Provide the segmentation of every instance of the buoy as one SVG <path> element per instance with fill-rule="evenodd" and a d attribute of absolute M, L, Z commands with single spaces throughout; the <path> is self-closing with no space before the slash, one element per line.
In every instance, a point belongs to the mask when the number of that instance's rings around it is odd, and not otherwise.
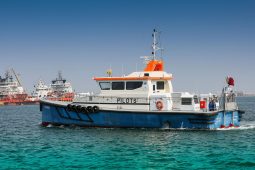
<path fill-rule="evenodd" d="M 97 106 L 93 106 L 93 111 L 96 113 L 100 112 L 99 111 L 99 107 Z"/>

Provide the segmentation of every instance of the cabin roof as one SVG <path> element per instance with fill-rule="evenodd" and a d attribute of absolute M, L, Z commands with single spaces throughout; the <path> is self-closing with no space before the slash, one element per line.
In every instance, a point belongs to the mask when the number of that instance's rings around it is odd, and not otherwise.
<path fill-rule="evenodd" d="M 115 77 L 94 77 L 93 79 L 97 81 L 118 81 L 135 80 L 171 80 L 172 78 L 172 74 L 169 74 L 163 71 L 154 71 L 152 72 L 134 72 L 128 75 L 129 76 Z"/>

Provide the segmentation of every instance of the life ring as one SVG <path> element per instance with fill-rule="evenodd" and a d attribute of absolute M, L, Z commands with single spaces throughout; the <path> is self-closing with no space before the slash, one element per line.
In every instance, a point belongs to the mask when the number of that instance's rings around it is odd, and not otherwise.
<path fill-rule="evenodd" d="M 159 99 L 156 103 L 156 107 L 158 110 L 162 110 L 164 106 L 162 101 L 160 100 Z"/>

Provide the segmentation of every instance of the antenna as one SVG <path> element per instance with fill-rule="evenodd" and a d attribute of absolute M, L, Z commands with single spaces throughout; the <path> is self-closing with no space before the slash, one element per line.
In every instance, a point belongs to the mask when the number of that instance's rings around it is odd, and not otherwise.
<path fill-rule="evenodd" d="M 156 71 L 163 70 L 163 62 L 162 57 L 157 58 L 157 51 L 160 50 L 161 50 L 161 55 L 160 55 L 161 57 L 163 48 L 160 47 L 160 43 L 158 42 L 160 37 L 160 32 L 159 32 L 155 29 L 153 29 L 153 33 L 152 35 L 153 39 L 152 48 L 152 56 L 143 56 L 140 58 L 144 59 L 144 63 L 147 65 L 145 69 L 143 70 L 151 70 Z"/>
<path fill-rule="evenodd" d="M 124 68 L 123 64 L 121 65 L 122 69 L 122 77 L 124 74 Z"/>
<path fill-rule="evenodd" d="M 151 59 L 152 56 L 141 56 L 140 58 L 144 60 L 144 64 L 148 64 L 148 63 Z"/>
<path fill-rule="evenodd" d="M 59 69 L 58 74 L 58 80 L 62 80 L 63 78 L 62 77 L 62 73 Z"/>
<path fill-rule="evenodd" d="M 158 38 L 159 40 L 159 36 L 160 32 L 159 32 L 155 29 L 153 29 L 153 35 L 152 33 L 153 41 L 152 48 L 153 52 L 152 50 L 153 60 L 157 59 L 156 58 L 156 52 L 159 50 L 164 50 L 158 46 L 159 44 L 157 40 Z"/>

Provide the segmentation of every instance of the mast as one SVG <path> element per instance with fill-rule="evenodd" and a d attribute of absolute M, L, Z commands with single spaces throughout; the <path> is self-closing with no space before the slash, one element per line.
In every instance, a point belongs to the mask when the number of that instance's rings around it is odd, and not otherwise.
<path fill-rule="evenodd" d="M 143 70 L 146 71 L 163 71 L 164 69 L 164 63 L 162 59 L 157 59 L 157 55 L 156 54 L 158 50 L 162 50 L 163 49 L 159 47 L 160 44 L 158 42 L 159 36 L 159 32 L 154 29 L 153 30 L 152 38 L 153 37 L 152 51 L 153 49 L 152 54 L 154 56 L 147 56 L 143 57 L 145 61 L 146 65 L 145 69 Z"/>
<path fill-rule="evenodd" d="M 58 71 L 58 80 L 62 80 L 63 79 L 62 76 L 62 72 L 60 71 Z"/>
<path fill-rule="evenodd" d="M 153 52 L 152 50 L 153 60 L 156 60 L 156 53 L 158 50 L 162 50 L 163 49 L 158 46 L 159 44 L 157 40 L 157 39 L 159 36 L 159 32 L 155 29 L 153 29 L 153 35 L 152 33 L 153 41 L 152 48 Z"/>
<path fill-rule="evenodd" d="M 16 73 L 12 67 L 11 70 L 16 78 L 18 82 L 18 84 L 20 87 L 21 85 L 22 87 L 21 82 L 18 75 Z"/>

